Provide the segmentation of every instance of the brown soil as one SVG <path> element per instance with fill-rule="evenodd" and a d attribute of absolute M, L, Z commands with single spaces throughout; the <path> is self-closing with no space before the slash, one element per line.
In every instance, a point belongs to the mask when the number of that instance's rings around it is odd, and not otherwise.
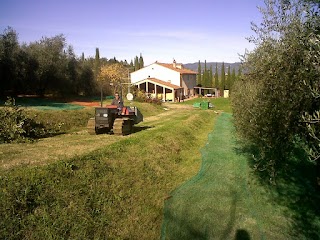
<path fill-rule="evenodd" d="M 83 106 L 88 107 L 98 107 L 100 106 L 100 102 L 90 102 L 74 101 L 72 101 L 70 102 L 67 103 Z"/>

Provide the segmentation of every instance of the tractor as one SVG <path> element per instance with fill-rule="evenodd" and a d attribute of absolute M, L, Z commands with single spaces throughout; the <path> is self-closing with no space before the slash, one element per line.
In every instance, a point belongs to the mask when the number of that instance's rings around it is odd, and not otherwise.
<path fill-rule="evenodd" d="M 132 133 L 134 124 L 137 124 L 143 121 L 143 116 L 137 107 L 125 107 L 119 108 L 114 105 L 109 105 L 105 107 L 99 107 L 95 108 L 95 118 L 90 118 L 87 125 L 87 129 L 90 135 L 91 134 L 112 133 L 116 135 L 127 135 Z"/>

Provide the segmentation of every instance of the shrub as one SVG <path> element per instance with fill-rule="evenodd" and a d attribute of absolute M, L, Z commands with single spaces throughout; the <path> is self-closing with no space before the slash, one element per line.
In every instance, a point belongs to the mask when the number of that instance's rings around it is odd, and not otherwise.
<path fill-rule="evenodd" d="M 156 98 L 151 98 L 151 96 L 147 96 L 145 92 L 141 91 L 138 89 L 137 88 L 134 94 L 135 94 L 135 101 L 141 102 L 145 102 L 154 104 L 158 105 L 162 105 L 162 99 Z"/>
<path fill-rule="evenodd" d="M 0 108 L 0 143 L 9 143 L 15 141 L 22 142 L 43 137 L 57 133 L 60 131 L 61 124 L 58 124 L 52 128 L 48 129 L 42 123 L 38 122 L 31 118 L 27 116 L 27 115 L 23 109 L 16 106 L 14 99 L 10 98 L 6 101 L 4 107 Z"/>

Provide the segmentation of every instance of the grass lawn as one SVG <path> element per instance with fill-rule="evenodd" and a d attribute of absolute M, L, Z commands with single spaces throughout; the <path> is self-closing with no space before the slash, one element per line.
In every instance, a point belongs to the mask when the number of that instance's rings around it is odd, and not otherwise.
<path fill-rule="evenodd" d="M 207 102 L 211 102 L 213 105 L 213 110 L 223 111 L 226 112 L 231 113 L 232 111 L 230 102 L 230 98 L 209 98 L 204 97 L 200 98 L 196 98 L 175 104 L 190 105 L 194 105 L 192 104 L 205 101 Z"/>
<path fill-rule="evenodd" d="M 38 141 L 32 144 L 0 144 L 0 239 L 159 239 L 162 232 L 161 239 L 319 239 L 320 215 L 316 210 L 320 199 L 305 176 L 300 178 L 297 174 L 283 177 L 276 188 L 263 186 L 249 166 L 249 159 L 235 141 L 228 98 L 211 99 L 216 110 L 226 111 L 219 116 L 212 110 L 203 110 L 184 107 L 178 108 L 174 106 L 192 105 L 197 99 L 180 103 L 174 103 L 166 105 L 168 109 L 144 103 L 132 103 L 140 108 L 145 117 L 145 121 L 137 126 L 135 133 L 125 137 L 108 135 L 91 136 L 86 133 L 82 122 L 93 113 L 93 108 L 85 108 L 80 110 L 31 112 L 42 118 L 67 121 L 68 116 L 73 116 L 68 123 L 76 122 L 77 129 L 68 128 L 64 134 Z"/>
<path fill-rule="evenodd" d="M 46 153 L 45 146 L 32 149 L 26 144 L 16 145 L 18 149 L 30 148 L 25 155 L 33 155 L 34 159 L 42 159 L 41 153 L 37 155 L 37 151 L 53 156 L 57 153 L 62 152 L 74 147 L 76 140 L 80 141 L 79 148 L 87 148 L 93 144 L 99 145 L 95 150 L 82 152 L 78 150 L 78 155 L 71 157 L 66 156 L 59 159 L 51 160 L 44 166 L 37 164 L 0 169 L 0 239 L 142 239 L 158 239 L 161 231 L 164 200 L 170 191 L 196 173 L 200 165 L 200 154 L 199 149 L 206 143 L 207 135 L 212 129 L 217 115 L 212 111 L 182 110 L 169 110 L 147 118 L 140 126 L 141 130 L 129 136 L 113 138 L 115 136 L 91 136 L 67 134 L 48 139 L 47 146 L 53 145 L 50 151 Z M 10 153 L 5 153 L 10 160 Z"/>

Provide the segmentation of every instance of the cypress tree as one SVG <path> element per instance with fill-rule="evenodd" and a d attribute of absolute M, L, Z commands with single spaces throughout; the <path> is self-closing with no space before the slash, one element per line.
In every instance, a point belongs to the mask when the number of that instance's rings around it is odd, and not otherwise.
<path fill-rule="evenodd" d="M 130 62 L 130 67 L 133 68 L 134 66 L 132 58 Z"/>
<path fill-rule="evenodd" d="M 139 63 L 139 59 L 137 55 L 135 58 L 134 65 L 135 71 L 139 70 L 140 68 Z"/>
<path fill-rule="evenodd" d="M 99 76 L 100 68 L 100 59 L 99 48 L 96 48 L 95 61 L 95 78 L 97 81 L 98 74 Z"/>
<path fill-rule="evenodd" d="M 202 87 L 206 87 L 206 74 L 205 70 L 203 70 L 202 75 Z"/>
<path fill-rule="evenodd" d="M 225 95 L 224 94 L 225 84 L 225 70 L 224 61 L 222 64 L 221 71 L 221 75 L 220 90 L 221 96 Z"/>
<path fill-rule="evenodd" d="M 230 89 L 232 90 L 234 84 L 236 80 L 236 76 L 235 69 L 234 67 L 232 70 L 231 80 L 231 84 Z"/>
<path fill-rule="evenodd" d="M 210 65 L 209 74 L 209 87 L 213 87 L 213 74 L 212 65 Z"/>
<path fill-rule="evenodd" d="M 228 68 L 227 82 L 226 80 L 227 84 L 225 85 L 227 85 L 226 89 L 230 90 L 231 86 L 231 76 L 230 65 Z"/>
<path fill-rule="evenodd" d="M 139 65 L 139 69 L 140 69 L 144 67 L 144 61 L 141 53 L 140 52 Z"/>
<path fill-rule="evenodd" d="M 95 63 L 95 78 L 97 82 L 98 78 L 98 77 L 100 73 L 100 59 L 99 48 L 96 48 Z M 101 102 L 100 104 L 102 108 L 103 102 L 103 93 L 102 84 L 100 84 L 100 86 Z"/>
<path fill-rule="evenodd" d="M 242 71 L 241 66 L 239 66 L 237 79 L 241 79 L 240 78 L 242 74 Z"/>
<path fill-rule="evenodd" d="M 197 81 L 197 85 L 203 86 L 201 84 L 202 80 L 201 82 L 201 76 L 202 72 L 201 71 L 201 66 L 200 61 L 199 59 L 198 66 L 198 70 Z"/>
<path fill-rule="evenodd" d="M 204 87 L 208 87 L 208 74 L 207 70 L 206 59 L 205 62 L 203 74 L 203 78 L 202 82 Z"/>
<path fill-rule="evenodd" d="M 84 62 L 85 60 L 84 52 L 82 52 L 81 58 L 81 62 Z"/>
<path fill-rule="evenodd" d="M 219 88 L 219 82 L 218 71 L 218 67 L 216 62 L 215 73 L 215 78 L 214 76 L 215 80 L 214 85 L 215 88 Z"/>

